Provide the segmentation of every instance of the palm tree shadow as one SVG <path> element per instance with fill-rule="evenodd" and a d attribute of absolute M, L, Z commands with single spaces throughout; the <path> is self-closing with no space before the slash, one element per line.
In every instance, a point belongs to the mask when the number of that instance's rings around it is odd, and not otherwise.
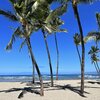
<path fill-rule="evenodd" d="M 2 91 L 0 91 L 1 92 L 9 93 L 9 92 L 16 92 L 16 91 L 21 91 L 21 93 L 18 96 L 19 99 L 21 98 L 24 97 L 24 94 L 26 94 L 27 92 L 34 93 L 40 95 L 40 93 L 39 90 L 36 89 L 40 89 L 39 85 L 40 83 L 38 83 L 36 84 L 37 86 L 36 87 L 31 86 L 32 85 L 31 83 L 28 83 L 26 84 L 27 87 L 24 87 L 24 88 L 12 88 L 8 90 L 2 90 Z M 85 97 L 86 98 L 86 96 L 85 95 L 82 95 L 81 91 L 79 90 L 80 87 L 77 86 L 77 87 L 72 87 L 70 84 L 64 85 L 64 86 L 63 85 L 58 85 L 56 84 L 54 85 L 54 87 L 50 88 L 50 82 L 44 83 L 44 91 L 50 91 L 50 90 L 66 90 L 67 89 L 74 92 L 75 93 L 79 94 L 81 97 Z M 84 93 L 86 93 L 86 94 L 90 94 L 90 93 L 88 93 L 88 92 L 84 91 Z M 31 85 L 29 86 L 29 85 Z"/>
<path fill-rule="evenodd" d="M 100 84 L 100 82 L 97 82 L 89 81 L 86 83 L 96 84 Z"/>
<path fill-rule="evenodd" d="M 21 92 L 18 96 L 19 99 L 25 96 L 23 95 L 27 93 L 27 92 L 34 93 L 40 95 L 40 91 L 36 89 L 40 89 L 40 83 L 38 82 L 37 81 L 34 85 L 30 82 L 21 82 L 21 84 L 25 83 L 27 87 L 21 88 L 13 88 L 6 90 L 4 90 L 0 91 L 0 93 L 3 92 L 7 93 L 12 92 L 14 92 L 21 91 Z M 50 82 L 46 82 L 45 84 L 44 82 L 44 88 L 49 88 L 50 86 Z"/>
<path fill-rule="evenodd" d="M 24 88 L 24 91 L 23 89 L 21 93 L 20 93 L 18 97 L 19 99 L 23 97 L 25 93 L 26 94 L 27 92 L 34 93 L 40 95 L 40 92 L 38 90 L 34 90 L 31 88 Z"/>
<path fill-rule="evenodd" d="M 74 92 L 75 93 L 79 94 L 82 98 L 83 97 L 88 98 L 84 95 L 83 95 L 79 89 L 81 87 L 73 87 L 69 84 L 63 86 L 61 85 L 55 85 L 56 89 L 49 89 L 46 91 L 53 90 L 66 90 L 67 89 Z M 89 94 L 91 94 L 85 91 L 84 92 L 84 93 Z"/>
<path fill-rule="evenodd" d="M 4 90 L 0 91 L 1 92 L 9 93 L 10 92 L 22 91 L 18 96 L 19 99 L 25 96 L 23 95 L 26 94 L 28 92 L 38 94 L 40 95 L 40 92 L 37 90 L 35 90 L 31 87 L 25 87 L 23 88 L 12 88 L 8 90 Z"/>

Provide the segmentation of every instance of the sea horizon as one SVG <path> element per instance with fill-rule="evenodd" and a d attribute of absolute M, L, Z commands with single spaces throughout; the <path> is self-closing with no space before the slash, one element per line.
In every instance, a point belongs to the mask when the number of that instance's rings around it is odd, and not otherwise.
<path fill-rule="evenodd" d="M 32 80 L 32 74 L 8 74 L 10 75 L 4 74 L 6 75 L 0 75 L 0 82 L 31 82 Z M 76 73 L 64 74 L 60 73 L 58 76 L 58 79 L 61 80 L 70 80 L 81 79 L 81 74 L 80 73 Z M 98 74 L 95 72 L 87 72 L 89 73 L 85 73 L 85 79 L 100 79 Z M 42 74 L 43 80 L 50 80 L 50 74 L 46 73 L 48 74 Z M 35 80 L 38 81 L 38 76 L 39 75 L 35 74 Z M 56 74 L 53 75 L 54 80 L 56 80 Z"/>

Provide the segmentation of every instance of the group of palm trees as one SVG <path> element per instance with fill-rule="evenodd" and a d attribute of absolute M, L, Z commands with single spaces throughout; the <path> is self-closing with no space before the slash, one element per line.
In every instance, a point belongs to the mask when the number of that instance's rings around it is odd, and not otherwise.
<path fill-rule="evenodd" d="M 60 26 L 64 23 L 61 19 L 60 16 L 62 16 L 67 10 L 67 5 L 71 2 L 73 8 L 74 14 L 78 24 L 80 34 L 76 33 L 74 37 L 74 41 L 76 45 L 76 47 L 79 57 L 81 69 L 81 92 L 83 95 L 84 91 L 84 77 L 85 59 L 85 44 L 90 38 L 94 39 L 94 38 L 99 41 L 100 32 L 93 32 L 85 37 L 84 38 L 83 30 L 80 19 L 77 5 L 80 3 L 90 3 L 94 1 L 90 0 L 9 0 L 12 5 L 13 9 L 14 12 L 0 10 L 0 15 L 3 15 L 13 21 L 19 22 L 20 24 L 15 30 L 14 28 L 14 33 L 13 33 L 9 43 L 8 44 L 6 48 L 6 50 L 12 49 L 13 44 L 17 38 L 19 38 L 23 40 L 23 41 L 20 47 L 21 48 L 25 45 L 27 45 L 30 55 L 32 61 L 33 71 L 33 79 L 32 81 L 34 85 L 35 79 L 34 75 L 35 77 L 34 71 L 36 68 L 37 74 L 38 74 L 41 88 L 40 95 L 43 96 L 44 94 L 43 85 L 43 81 L 41 73 L 38 65 L 36 60 L 35 59 L 34 54 L 32 50 L 32 47 L 30 39 L 31 35 L 35 33 L 33 32 L 38 32 L 40 29 L 43 34 L 44 41 L 45 43 L 49 61 L 50 72 L 51 78 L 51 86 L 54 86 L 53 81 L 53 69 L 51 60 L 50 53 L 48 46 L 47 40 L 46 40 L 48 36 L 54 34 L 55 38 L 55 42 L 57 54 L 57 66 L 56 79 L 58 79 L 59 61 L 59 52 L 57 38 L 56 33 L 59 32 L 66 32 L 66 30 L 64 29 L 60 29 Z M 98 60 L 98 58 L 95 62 L 93 58 L 95 54 L 96 59 L 97 58 L 96 54 L 97 53 L 99 53 L 99 51 L 97 47 L 98 42 L 96 40 L 96 47 L 97 51 L 95 52 L 92 51 L 88 53 L 91 54 L 91 59 L 93 60 L 93 62 L 96 66 L 98 73 L 100 73 L 100 70 L 97 62 Z M 55 10 L 51 10 L 50 5 L 54 2 L 58 2 L 61 4 L 60 7 L 56 8 Z M 100 27 L 100 13 L 96 14 L 98 25 Z M 81 47 L 82 51 L 81 54 L 78 48 L 79 44 Z"/>

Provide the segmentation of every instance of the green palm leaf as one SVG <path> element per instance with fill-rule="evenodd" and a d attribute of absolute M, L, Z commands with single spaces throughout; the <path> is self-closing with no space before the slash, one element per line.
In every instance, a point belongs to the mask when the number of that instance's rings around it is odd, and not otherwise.
<path fill-rule="evenodd" d="M 74 43 L 77 45 L 79 45 L 81 41 L 81 39 L 80 34 L 76 33 L 75 34 L 73 38 L 74 38 Z"/>
<path fill-rule="evenodd" d="M 13 4 L 14 4 L 16 0 L 8 0 Z"/>
<path fill-rule="evenodd" d="M 54 10 L 50 12 L 49 13 L 49 14 L 44 22 L 43 27 L 46 32 L 47 30 L 47 33 L 51 33 L 60 32 L 65 32 L 67 31 L 63 29 L 59 29 L 60 25 L 64 24 L 64 22 L 58 17 L 62 15 L 66 12 L 67 6 L 67 4 L 63 4 L 63 5 Z"/>
<path fill-rule="evenodd" d="M 87 36 L 84 38 L 85 42 L 87 42 L 91 40 L 99 41 L 100 39 L 100 32 L 89 32 Z"/>
<path fill-rule="evenodd" d="M 26 46 L 26 38 L 21 44 L 19 50 L 20 52 L 21 50 L 22 49 L 25 44 Z"/>
<path fill-rule="evenodd" d="M 55 18 L 62 15 L 66 12 L 67 8 L 67 4 L 65 4 L 61 6 L 53 11 L 51 11 L 51 12 L 47 18 L 46 19 L 45 23 L 48 23 L 52 21 L 52 19 L 56 19 Z"/>
<path fill-rule="evenodd" d="M 18 21 L 16 16 L 9 11 L 4 11 L 0 9 L 0 15 L 2 15 L 8 18 L 13 21 Z"/>
<path fill-rule="evenodd" d="M 99 52 L 99 48 L 94 46 L 91 46 L 91 50 L 87 53 L 90 54 L 94 54 Z"/>
<path fill-rule="evenodd" d="M 15 41 L 15 35 L 13 34 L 9 42 L 6 47 L 6 50 L 8 50 L 12 49 L 12 46 Z"/>
<path fill-rule="evenodd" d="M 19 27 L 14 31 L 14 34 L 13 32 L 12 36 L 7 46 L 6 45 L 6 50 L 8 50 L 12 49 L 12 46 L 15 41 L 16 37 L 19 38 L 23 38 L 24 37 Z"/>
<path fill-rule="evenodd" d="M 100 30 L 100 13 L 96 13 L 96 17 L 99 28 Z"/>

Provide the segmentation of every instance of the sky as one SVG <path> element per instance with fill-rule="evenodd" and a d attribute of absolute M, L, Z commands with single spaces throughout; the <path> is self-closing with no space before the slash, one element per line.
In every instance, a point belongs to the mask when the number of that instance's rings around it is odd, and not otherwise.
<path fill-rule="evenodd" d="M 9 27 L 12 27 L 17 28 L 18 25 L 19 24 L 8 19 L 3 16 L 0 16 L 0 74 L 4 74 L 2 75 L 9 74 L 28 74 L 32 73 L 32 66 L 31 59 L 30 59 L 28 51 L 27 46 L 24 46 L 21 51 L 22 52 L 19 52 L 19 48 L 22 41 L 23 40 L 17 39 L 15 42 L 11 51 L 6 51 L 5 48 L 11 37 L 14 31 Z M 69 4 L 67 10 L 67 12 L 60 18 L 66 23 L 61 27 L 67 29 L 68 32 L 66 33 L 55 33 L 57 34 L 58 46 L 60 55 L 59 69 L 59 73 L 61 74 L 76 73 L 80 73 L 80 65 L 79 60 L 74 43 L 73 39 L 73 35 L 76 33 L 79 33 L 77 22 L 75 18 L 71 4 Z M 86 4 L 80 4 L 78 5 L 78 9 L 82 25 L 84 34 L 85 37 L 89 31 L 97 31 L 98 29 L 98 28 L 95 16 L 96 12 L 100 12 L 100 2 L 95 2 L 95 3 L 90 5 Z M 32 46 L 33 52 L 35 56 L 37 62 L 41 71 L 41 73 L 49 73 L 49 67 L 47 54 L 43 38 L 41 31 L 39 31 L 37 32 L 32 34 L 31 39 Z M 56 64 L 57 56 L 55 44 L 54 35 L 50 35 L 47 39 L 48 44 L 51 58 L 52 62 L 53 70 L 54 75 L 56 72 Z M 94 72 L 95 70 L 94 66 L 91 63 L 90 56 L 88 55 L 88 51 L 89 51 L 91 47 L 94 43 L 93 41 L 86 43 L 86 53 L 85 58 L 86 56 L 85 63 L 85 72 Z M 0 0 L 0 9 L 12 11 L 12 7 L 8 0 Z M 51 9 L 54 9 L 60 5 L 58 3 L 54 3 L 51 5 Z M 81 47 L 79 47 L 80 49 L 81 51 Z"/>

